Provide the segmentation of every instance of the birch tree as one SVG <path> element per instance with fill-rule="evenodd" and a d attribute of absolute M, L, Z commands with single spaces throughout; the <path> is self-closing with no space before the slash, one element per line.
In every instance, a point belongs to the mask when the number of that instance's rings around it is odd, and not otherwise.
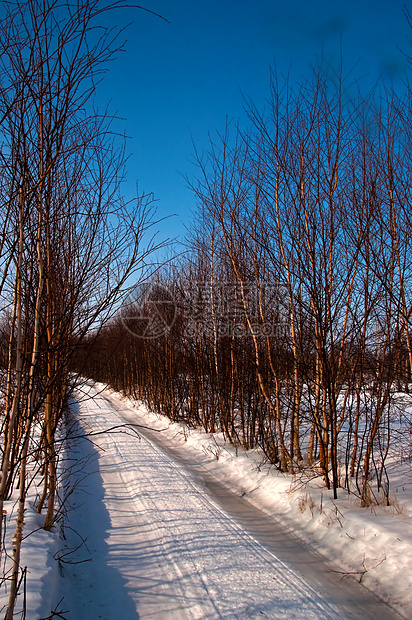
<path fill-rule="evenodd" d="M 20 470 L 20 510 L 14 542 L 14 566 L 7 618 L 12 618 L 20 566 L 27 460 L 34 449 L 41 462 L 44 489 L 38 504 L 38 512 L 45 512 L 44 529 L 51 529 L 55 519 L 58 455 L 56 436 L 67 399 L 72 355 L 84 336 L 97 321 L 106 321 L 124 294 L 126 281 L 141 274 L 145 256 L 154 245 L 147 233 L 153 214 L 151 196 L 141 196 L 128 202 L 121 197 L 120 189 L 125 173 L 125 146 L 116 138 L 110 115 L 95 110 L 93 103 L 97 82 L 123 46 L 117 28 L 99 28 L 99 20 L 103 14 L 127 6 L 123 0 L 107 3 L 97 0 L 85 0 L 76 4 L 51 0 L 30 0 L 26 2 L 3 3 L 0 30 L 0 131 L 2 147 L 2 227 L 5 234 L 0 243 L 0 291 L 3 303 L 11 308 L 6 400 L 3 421 L 2 477 L 0 484 L 0 511 L 13 486 L 16 467 Z"/>

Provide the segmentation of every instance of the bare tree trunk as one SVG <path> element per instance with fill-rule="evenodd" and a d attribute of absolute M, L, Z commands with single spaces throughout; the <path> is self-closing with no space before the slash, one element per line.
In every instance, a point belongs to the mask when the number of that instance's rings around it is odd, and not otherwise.
<path fill-rule="evenodd" d="M 10 462 L 10 456 L 13 445 L 13 438 L 15 423 L 20 405 L 20 395 L 22 383 L 22 296 L 22 267 L 24 234 L 23 227 L 23 220 L 24 208 L 22 191 L 20 191 L 19 198 L 19 239 L 15 283 L 13 315 L 11 324 L 10 345 L 10 350 L 15 327 L 17 332 L 16 337 L 15 385 L 13 397 L 11 396 L 12 384 L 11 356 L 9 353 L 9 364 L 7 386 L 6 401 L 7 407 L 6 412 L 7 417 L 6 433 L 4 440 L 2 468 L 0 486 L 0 545 L 2 545 L 3 537 L 2 538 L 3 505 L 9 490 L 8 485 Z M 11 410 L 8 410 L 11 402 Z"/>

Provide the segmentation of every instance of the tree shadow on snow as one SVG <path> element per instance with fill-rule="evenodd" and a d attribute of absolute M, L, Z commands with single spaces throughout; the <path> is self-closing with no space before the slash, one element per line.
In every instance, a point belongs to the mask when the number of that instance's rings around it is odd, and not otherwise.
<path fill-rule="evenodd" d="M 128 594 L 126 587 L 127 583 L 116 568 L 110 565 L 109 547 L 106 541 L 111 527 L 109 514 L 103 502 L 104 492 L 103 482 L 98 467 L 98 451 L 92 442 L 86 438 L 79 437 L 85 431 L 76 423 L 72 429 L 72 433 L 76 438 L 69 440 L 70 448 L 62 458 L 67 473 L 63 475 L 65 492 L 72 491 L 65 503 L 64 507 L 67 513 L 61 528 L 62 537 L 59 550 L 49 561 L 54 577 L 52 591 L 50 593 L 50 578 L 43 585 L 43 600 L 51 599 L 51 617 L 58 617 L 70 620 L 115 620 L 126 618 L 130 620 L 137 620 L 139 616 L 135 604 Z M 72 414 L 71 423 L 76 419 L 79 408 L 77 402 L 72 402 L 71 407 Z"/>

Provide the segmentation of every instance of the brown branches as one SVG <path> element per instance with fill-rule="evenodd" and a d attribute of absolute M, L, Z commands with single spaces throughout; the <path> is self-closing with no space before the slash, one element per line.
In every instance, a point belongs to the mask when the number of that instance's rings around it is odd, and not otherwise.
<path fill-rule="evenodd" d="M 282 470 L 294 473 L 307 466 L 319 473 L 336 498 L 340 486 L 359 495 L 366 506 L 380 493 L 389 501 L 389 483 L 385 466 L 391 439 L 393 389 L 409 389 L 411 368 L 410 322 L 412 305 L 411 205 L 411 166 L 410 93 L 401 100 L 389 92 L 385 99 L 351 100 L 339 75 L 334 81 L 320 71 L 296 89 L 273 80 L 270 106 L 264 115 L 250 106 L 251 129 L 246 133 L 229 124 L 203 154 L 196 153 L 199 179 L 191 183 L 200 209 L 190 239 L 188 256 L 155 283 L 169 292 L 178 310 L 173 324 L 148 342 L 141 330 L 126 329 L 120 317 L 99 336 L 88 370 L 89 374 L 145 401 L 153 409 L 212 431 L 221 430 L 231 441 L 249 447 L 260 446 L 268 458 Z M 150 322 L 150 304 L 145 306 L 147 327 Z M 107 366 L 101 363 L 103 350 L 108 356 Z M 142 315 L 143 307 L 135 304 L 136 315 Z"/>
<path fill-rule="evenodd" d="M 97 114 L 92 105 L 96 84 L 122 46 L 117 28 L 100 29 L 96 20 L 102 13 L 127 6 L 123 0 L 107 3 L 97 0 L 88 0 L 75 5 L 44 0 L 32 0 L 26 3 L 4 3 L 5 16 L 0 25 L 0 109 L 2 146 L 0 203 L 1 229 L 7 240 L 0 240 L 0 289 L 3 305 L 11 308 L 10 316 L 1 318 L 10 329 L 5 407 L 2 413 L 3 427 L 2 477 L 0 483 L 0 513 L 19 469 L 20 508 L 16 531 L 13 582 L 7 617 L 12 617 L 18 582 L 20 545 L 22 540 L 26 474 L 34 451 L 42 472 L 44 487 L 37 511 L 46 510 L 44 528 L 51 529 L 55 516 L 58 458 L 56 437 L 67 402 L 73 358 L 84 337 L 97 322 L 104 323 L 125 294 L 125 286 L 129 278 L 144 275 L 146 258 L 155 245 L 147 230 L 153 221 L 152 196 L 139 196 L 127 204 L 121 194 L 121 183 L 124 177 L 125 148 L 112 131 L 112 119 L 108 113 Z"/>

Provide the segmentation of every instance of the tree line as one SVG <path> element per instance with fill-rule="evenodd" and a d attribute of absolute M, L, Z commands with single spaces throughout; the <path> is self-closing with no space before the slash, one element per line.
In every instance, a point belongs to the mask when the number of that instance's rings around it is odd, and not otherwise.
<path fill-rule="evenodd" d="M 409 425 L 403 426 L 396 393 L 410 391 L 412 360 L 411 317 L 412 310 L 411 113 L 412 96 L 408 86 L 401 95 L 381 86 L 362 98 L 355 84 L 319 67 L 308 80 L 295 87 L 272 74 L 270 103 L 263 113 L 248 103 L 249 129 L 229 123 L 203 153 L 196 153 L 197 178 L 189 180 L 196 199 L 196 214 L 187 242 L 187 252 L 170 264 L 144 290 L 138 288 L 101 334 L 87 355 L 79 355 L 89 375 L 147 403 L 149 408 L 190 425 L 200 425 L 208 432 L 222 431 L 229 441 L 247 449 L 259 446 L 270 462 L 286 473 L 308 472 L 321 477 L 336 499 L 338 487 L 357 493 L 364 507 L 380 501 L 390 503 L 390 482 L 386 464 L 395 431 L 404 430 L 407 443 Z"/>
<path fill-rule="evenodd" d="M 112 118 L 106 109 L 98 111 L 93 104 L 96 87 L 108 65 L 123 47 L 118 28 L 99 27 L 103 14 L 126 6 L 123 0 L 107 3 L 97 0 L 86 0 L 76 3 L 52 0 L 29 0 L 25 2 L 3 2 L 1 6 L 0 39 L 0 267 L 1 329 L 0 348 L 1 428 L 0 537 L 2 565 L 12 550 L 4 548 L 4 501 L 18 493 L 16 528 L 13 538 L 12 565 L 1 581 L 9 587 L 8 620 L 12 618 L 21 575 L 20 559 L 27 491 L 35 476 L 42 481 L 36 503 L 37 512 L 44 515 L 44 528 L 50 531 L 58 515 L 57 488 L 59 449 L 66 431 L 62 422 L 71 392 L 78 381 L 71 371 L 73 353 L 93 325 L 103 324 L 121 298 L 126 280 L 140 269 L 153 244 L 149 238 L 143 241 L 153 216 L 151 196 L 140 196 L 128 203 L 122 198 L 120 187 L 125 175 L 125 143 L 117 137 Z"/>
<path fill-rule="evenodd" d="M 250 101 L 248 131 L 230 123 L 204 153 L 196 153 L 198 177 L 190 180 L 197 212 L 187 239 L 187 251 L 125 295 L 131 280 L 144 281 L 154 241 L 147 232 L 153 221 L 152 196 L 141 196 L 127 204 L 120 193 L 125 171 L 124 143 L 118 140 L 111 115 L 92 106 L 97 85 L 108 64 L 123 47 L 116 28 L 100 28 L 99 19 L 108 12 L 127 6 L 126 2 L 30 0 L 26 2 L 3 2 L 0 26 L 0 363 L 1 460 L 0 515 L 8 498 L 17 493 L 17 516 L 10 572 L 2 577 L 11 592 L 5 619 L 12 619 L 21 576 L 20 556 L 28 487 L 36 474 L 41 483 L 35 509 L 44 516 L 44 529 L 51 529 L 58 515 L 59 448 L 66 432 L 64 421 L 70 395 L 82 376 L 105 382 L 175 420 L 223 433 L 228 440 L 247 449 L 259 447 L 269 461 L 284 472 L 320 475 L 336 497 L 339 487 L 358 494 L 364 506 L 382 499 L 390 503 L 389 477 L 386 465 L 395 430 L 402 428 L 396 393 L 410 391 L 412 364 L 411 315 L 411 94 L 407 87 L 402 95 L 381 88 L 366 98 L 352 95 L 353 86 L 319 68 L 310 80 L 294 88 L 272 76 L 270 104 L 262 113 Z M 1 561 L 9 554 L 0 528 Z"/>

